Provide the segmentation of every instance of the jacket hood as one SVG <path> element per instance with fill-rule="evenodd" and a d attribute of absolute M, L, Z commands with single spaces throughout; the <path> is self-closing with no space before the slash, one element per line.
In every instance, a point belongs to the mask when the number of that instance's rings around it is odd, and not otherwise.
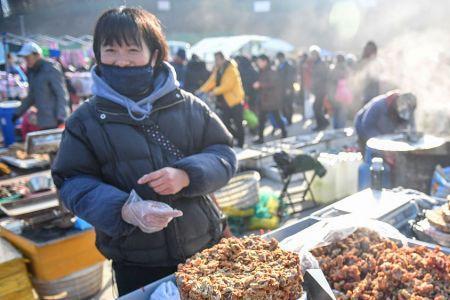
<path fill-rule="evenodd" d="M 136 121 L 141 121 L 147 117 L 151 112 L 154 103 L 159 99 L 177 89 L 179 86 L 174 68 L 168 63 L 164 62 L 161 69 L 156 76 L 154 83 L 154 88 L 150 95 L 138 101 L 135 101 L 119 93 L 109 86 L 98 74 L 98 67 L 94 66 L 91 72 L 93 80 L 93 85 L 92 90 L 94 95 L 100 97 L 117 104 L 127 109 L 129 116 Z"/>

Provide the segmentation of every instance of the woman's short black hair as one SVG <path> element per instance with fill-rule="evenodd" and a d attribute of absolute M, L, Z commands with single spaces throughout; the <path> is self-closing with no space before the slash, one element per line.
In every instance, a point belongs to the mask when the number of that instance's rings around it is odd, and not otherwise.
<path fill-rule="evenodd" d="M 260 55 L 256 58 L 267 62 L 270 64 L 270 59 L 267 55 L 263 54 Z"/>
<path fill-rule="evenodd" d="M 156 66 L 159 66 L 163 60 L 168 60 L 168 48 L 166 39 L 162 31 L 162 27 L 158 18 L 146 10 L 139 8 L 131 8 L 122 6 L 104 12 L 98 20 L 95 27 L 93 45 L 94 54 L 97 62 L 101 62 L 100 51 L 101 45 L 111 45 L 115 43 L 121 46 L 124 42 L 127 45 L 135 44 L 141 47 L 141 36 L 153 55 L 155 50 L 159 50 Z"/>
<path fill-rule="evenodd" d="M 225 58 L 225 56 L 222 51 L 217 51 L 219 52 L 216 52 L 215 51 L 214 56 L 222 59 L 223 61 Z"/>

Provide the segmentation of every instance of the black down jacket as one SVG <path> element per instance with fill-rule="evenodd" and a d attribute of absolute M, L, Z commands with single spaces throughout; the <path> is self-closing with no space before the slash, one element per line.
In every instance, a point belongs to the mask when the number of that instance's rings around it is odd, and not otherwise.
<path fill-rule="evenodd" d="M 93 225 L 97 234 L 97 247 L 105 256 L 118 262 L 146 266 L 175 266 L 197 252 L 218 242 L 222 236 L 222 226 L 220 213 L 207 195 L 225 185 L 237 170 L 236 156 L 231 147 L 232 137 L 217 116 L 208 109 L 206 105 L 191 94 L 179 90 L 175 90 L 155 102 L 151 115 L 143 121 L 138 122 L 129 117 L 126 109 L 107 100 L 97 97 L 82 105 L 68 120 L 59 151 L 52 169 L 53 178 L 59 190 L 61 200 L 72 212 Z M 183 212 L 183 216 L 170 222 L 167 228 L 159 232 L 148 234 L 122 220 L 121 209 L 133 188 L 143 199 L 162 201 Z M 138 185 L 137 181 L 142 175 L 169 166 L 181 169 L 189 173 L 190 185 L 178 194 L 171 196 L 159 196 L 148 185 Z M 183 153 L 182 158 L 176 150 L 159 142 L 154 130 L 157 125 L 159 131 Z"/>

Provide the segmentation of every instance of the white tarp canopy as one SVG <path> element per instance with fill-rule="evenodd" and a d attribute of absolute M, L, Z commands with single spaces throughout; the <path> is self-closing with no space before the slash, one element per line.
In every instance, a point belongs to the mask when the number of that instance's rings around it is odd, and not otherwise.
<path fill-rule="evenodd" d="M 214 61 L 214 53 L 220 51 L 224 52 L 224 55 L 229 57 L 235 55 L 241 54 L 248 55 L 256 55 L 263 54 L 274 55 L 277 51 L 290 52 L 294 50 L 293 46 L 287 42 L 279 39 L 276 39 L 265 36 L 255 35 L 241 35 L 239 36 L 218 37 L 206 38 L 193 45 L 191 49 L 191 53 L 196 54 L 202 59 L 206 61 L 209 64 Z"/>

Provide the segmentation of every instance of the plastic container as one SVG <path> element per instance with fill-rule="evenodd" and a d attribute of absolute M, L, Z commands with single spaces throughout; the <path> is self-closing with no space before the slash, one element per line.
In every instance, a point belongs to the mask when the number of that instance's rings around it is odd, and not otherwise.
<path fill-rule="evenodd" d="M 15 128 L 14 123 L 12 120 L 15 112 L 18 107 L 20 107 L 21 103 L 20 101 L 5 101 L 0 103 L 0 123 L 4 139 L 4 143 L 5 147 L 7 147 L 15 142 Z"/>
<path fill-rule="evenodd" d="M 347 183 L 344 187 L 345 191 L 344 197 L 356 193 L 358 190 L 358 168 L 362 161 L 362 156 L 360 152 L 356 153 L 341 153 L 338 155 L 344 155 L 345 159 L 345 175 L 347 179 Z M 337 177 L 340 178 L 341 176 Z"/>
<path fill-rule="evenodd" d="M 328 204 L 336 200 L 339 200 L 357 192 L 358 188 L 358 167 L 361 163 L 362 157 L 360 153 L 350 153 L 342 152 L 338 154 L 321 153 L 318 159 L 327 170 L 327 174 L 322 178 L 315 178 L 311 187 L 314 195 L 317 202 L 323 204 Z M 312 174 L 308 173 L 308 178 L 310 178 Z"/>
<path fill-rule="evenodd" d="M 357 192 L 358 184 L 358 169 L 360 162 L 361 164 L 362 157 L 360 153 L 350 153 L 342 152 L 337 155 L 338 159 L 338 165 L 336 183 L 336 198 L 341 199 Z"/>
<path fill-rule="evenodd" d="M 78 217 L 77 217 L 75 222 L 74 225 L 75 228 L 84 231 L 84 230 L 88 230 L 94 227 L 89 223 L 82 219 Z"/>
<path fill-rule="evenodd" d="M 311 189 L 314 195 L 316 202 L 322 204 L 329 204 L 337 199 L 336 194 L 336 182 L 338 166 L 338 162 L 337 155 L 334 155 L 326 153 L 321 153 L 318 160 L 325 168 L 327 172 L 325 176 L 321 178 L 316 177 L 311 186 Z"/>

